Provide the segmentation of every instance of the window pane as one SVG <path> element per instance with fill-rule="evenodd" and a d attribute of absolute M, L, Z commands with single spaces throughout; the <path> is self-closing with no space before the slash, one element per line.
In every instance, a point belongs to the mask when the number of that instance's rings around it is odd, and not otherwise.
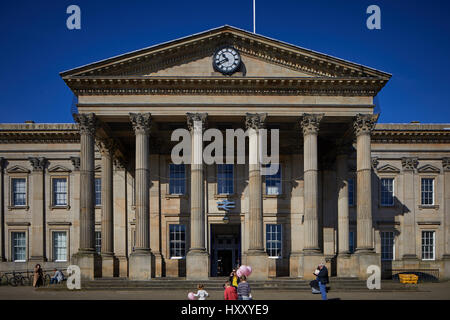
<path fill-rule="evenodd" d="M 12 255 L 13 261 L 26 261 L 26 236 L 25 232 L 13 232 L 12 235 Z"/>
<path fill-rule="evenodd" d="M 434 243 L 435 239 L 435 232 L 433 231 L 422 231 L 422 259 L 425 260 L 434 260 L 435 258 L 435 247 Z"/>
<path fill-rule="evenodd" d="M 16 206 L 25 206 L 26 204 L 26 179 L 24 178 L 14 178 L 12 180 L 13 198 L 12 196 L 13 205 Z"/>
<path fill-rule="evenodd" d="M 422 178 L 421 181 L 421 204 L 424 205 L 433 205 L 434 203 L 433 199 L 434 187 L 434 179 L 430 178 Z"/>
<path fill-rule="evenodd" d="M 173 257 L 180 258 L 185 256 L 185 225 L 169 225 L 169 229 L 170 235 L 169 234 L 170 242 L 170 256 Z"/>
<path fill-rule="evenodd" d="M 53 238 L 54 256 L 54 260 L 57 261 L 66 261 L 67 259 L 67 245 L 66 232 L 53 232 Z"/>
<path fill-rule="evenodd" d="M 97 253 L 101 253 L 101 233 L 100 231 L 96 231 L 95 234 L 95 245 L 96 251 Z"/>
<path fill-rule="evenodd" d="M 349 179 L 348 182 L 348 190 L 349 202 L 349 206 L 354 206 L 354 179 Z"/>
<path fill-rule="evenodd" d="M 172 194 L 185 194 L 185 165 L 183 164 L 170 164 L 169 167 L 169 193 Z"/>
<path fill-rule="evenodd" d="M 389 178 L 384 178 L 380 180 L 380 187 L 381 205 L 388 206 L 392 205 L 394 204 L 393 191 L 393 179 Z"/>
<path fill-rule="evenodd" d="M 382 232 L 380 233 L 381 241 L 381 259 L 384 260 L 393 260 L 394 258 L 394 232 Z"/>
<path fill-rule="evenodd" d="M 349 249 L 350 253 L 354 253 L 355 248 L 354 233 L 355 232 L 351 231 L 349 233 Z"/>
<path fill-rule="evenodd" d="M 266 248 L 267 252 L 270 257 L 281 257 L 282 243 L 281 228 L 281 224 L 267 224 L 266 227 Z"/>
<path fill-rule="evenodd" d="M 95 178 L 95 204 L 96 206 L 100 206 L 101 204 L 101 178 Z"/>
<path fill-rule="evenodd" d="M 52 179 L 53 183 L 53 203 L 55 206 L 62 205 L 67 205 L 67 179 L 65 178 L 54 178 L 56 179 Z"/>
<path fill-rule="evenodd" d="M 272 175 L 267 175 L 265 176 L 266 184 L 266 194 L 269 195 L 277 195 L 281 194 L 282 190 L 281 167 L 281 165 L 278 165 L 278 172 Z M 264 167 L 269 167 L 269 165 L 264 165 Z"/>
<path fill-rule="evenodd" d="M 218 164 L 217 167 L 217 185 L 218 193 L 221 194 L 233 194 L 234 192 L 234 182 L 233 165 L 231 164 Z"/>

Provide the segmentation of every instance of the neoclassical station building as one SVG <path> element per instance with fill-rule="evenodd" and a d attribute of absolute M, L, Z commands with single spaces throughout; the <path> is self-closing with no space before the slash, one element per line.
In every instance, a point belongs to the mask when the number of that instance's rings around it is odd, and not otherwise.
<path fill-rule="evenodd" d="M 0 124 L 1 185 L 0 270 L 27 270 L 39 263 L 46 269 L 78 264 L 84 278 L 105 277 L 126 277 L 139 280 L 163 277 L 183 277 L 194 280 L 226 275 L 239 263 L 253 266 L 252 279 L 266 279 L 274 277 L 311 278 L 317 264 L 325 262 L 333 276 L 366 278 L 368 265 L 379 265 L 385 274 L 397 270 L 426 270 L 446 279 L 450 276 L 450 124 L 381 124 L 375 111 L 374 98 L 390 79 L 391 74 L 228 26 L 214 29 L 62 72 L 61 77 L 77 98 L 75 123 L 59 124 Z M 246 163 L 175 164 L 170 154 L 178 141 L 170 141 L 173 131 L 181 128 L 191 131 L 191 158 L 200 157 L 205 146 L 204 129 L 215 128 L 225 133 L 226 129 L 249 129 L 250 135 L 245 144 Z M 247 161 L 259 157 L 261 128 L 279 130 L 279 170 L 273 175 L 261 175 L 261 167 Z"/>

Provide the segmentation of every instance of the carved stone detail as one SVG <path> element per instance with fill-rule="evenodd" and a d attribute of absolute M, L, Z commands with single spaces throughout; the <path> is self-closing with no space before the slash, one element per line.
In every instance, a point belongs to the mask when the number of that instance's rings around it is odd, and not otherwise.
<path fill-rule="evenodd" d="M 374 170 L 377 170 L 379 164 L 378 157 L 372 157 L 372 166 Z"/>
<path fill-rule="evenodd" d="M 418 165 L 418 158 L 416 157 L 403 157 L 401 160 L 403 170 L 406 171 L 412 171 L 416 169 Z"/>
<path fill-rule="evenodd" d="M 93 136 L 95 136 L 96 129 L 98 126 L 98 121 L 94 113 L 85 113 L 81 114 L 75 114 L 73 115 L 74 119 L 79 125 L 80 133 L 83 134 L 87 134 Z"/>
<path fill-rule="evenodd" d="M 318 134 L 319 130 L 320 123 L 324 115 L 323 113 L 321 114 L 310 114 L 304 113 L 301 118 L 300 123 L 301 126 L 303 131 L 303 135 L 312 134 Z"/>
<path fill-rule="evenodd" d="M 450 170 L 450 158 L 448 157 L 446 157 L 442 159 L 442 162 L 443 168 L 445 172 L 449 172 Z"/>
<path fill-rule="evenodd" d="M 201 120 L 201 124 L 203 129 L 203 131 L 206 126 L 207 116 L 209 114 L 205 113 L 186 113 L 187 119 L 187 124 L 189 131 L 192 131 L 194 128 L 194 123 L 196 122 L 200 122 Z"/>
<path fill-rule="evenodd" d="M 120 158 L 115 158 L 114 160 L 113 158 L 113 163 L 115 170 L 125 170 L 126 168 L 126 161 L 124 159 Z"/>
<path fill-rule="evenodd" d="M 358 136 L 362 134 L 368 134 L 370 135 L 373 130 L 378 119 L 378 115 L 366 114 L 357 114 L 353 123 L 353 124 L 356 136 Z"/>
<path fill-rule="evenodd" d="M 30 162 L 33 168 L 33 171 L 43 171 L 45 168 L 48 162 L 46 158 L 42 157 L 29 157 L 28 159 Z"/>
<path fill-rule="evenodd" d="M 246 129 L 252 129 L 256 130 L 264 128 L 267 115 L 267 113 L 246 113 L 246 119 L 245 126 L 246 124 Z"/>
<path fill-rule="evenodd" d="M 130 113 L 130 118 L 135 134 L 144 134 L 148 135 L 150 133 L 151 125 L 151 113 Z"/>
<path fill-rule="evenodd" d="M 70 157 L 70 159 L 74 168 L 74 171 L 79 171 L 80 169 L 80 157 Z"/>
<path fill-rule="evenodd" d="M 114 139 L 110 138 L 98 138 L 97 143 L 98 149 L 99 147 L 99 152 L 103 155 L 111 157 L 114 156 L 115 153 L 118 148 L 117 142 Z"/>

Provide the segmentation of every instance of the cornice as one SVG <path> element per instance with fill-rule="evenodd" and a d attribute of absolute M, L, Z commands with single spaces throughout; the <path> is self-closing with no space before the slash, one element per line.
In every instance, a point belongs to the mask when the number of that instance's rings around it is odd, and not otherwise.
<path fill-rule="evenodd" d="M 334 78 L 312 77 L 275 77 L 271 78 L 253 77 L 167 77 L 145 76 L 123 77 L 99 77 L 90 76 L 86 77 L 71 77 L 64 80 L 76 95 L 159 95 L 221 95 L 225 94 L 234 95 L 332 95 L 355 96 L 371 96 L 376 95 L 388 81 L 380 78 Z"/>
<path fill-rule="evenodd" d="M 450 143 L 450 131 L 446 130 L 378 130 L 376 129 L 372 131 L 371 138 L 371 143 L 405 143 L 409 144 L 420 143 Z"/>
<path fill-rule="evenodd" d="M 3 143 L 7 144 L 12 143 L 79 143 L 80 139 L 79 130 L 45 132 L 39 131 L 5 131 L 1 130 L 0 133 L 0 144 Z"/>

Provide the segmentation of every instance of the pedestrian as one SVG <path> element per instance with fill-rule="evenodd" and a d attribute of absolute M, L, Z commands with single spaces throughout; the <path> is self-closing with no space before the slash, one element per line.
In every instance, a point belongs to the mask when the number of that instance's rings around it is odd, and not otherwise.
<path fill-rule="evenodd" d="M 322 298 L 322 300 L 327 300 L 326 284 L 329 284 L 328 271 L 326 267 L 322 262 L 318 267 L 319 273 L 317 274 L 317 278 L 316 280 L 318 281 L 321 294 Z"/>
<path fill-rule="evenodd" d="M 251 300 L 252 298 L 250 285 L 247 282 L 246 276 L 244 275 L 243 274 L 240 278 L 240 282 L 239 282 L 237 290 L 238 298 L 240 300 Z"/>
<path fill-rule="evenodd" d="M 231 285 L 230 281 L 227 281 L 225 284 L 224 296 L 224 300 L 236 300 L 238 299 L 237 290 L 234 286 Z"/>
<path fill-rule="evenodd" d="M 232 286 L 236 288 L 237 290 L 238 285 L 240 280 L 236 273 L 236 269 L 233 269 L 230 275 L 229 280 Z"/>
<path fill-rule="evenodd" d="M 64 276 L 63 273 L 55 268 L 54 271 L 54 276 L 51 278 L 50 283 L 51 284 L 56 283 L 60 283 L 64 280 Z"/>
<path fill-rule="evenodd" d="M 203 284 L 199 284 L 197 288 L 198 288 L 198 290 L 196 294 L 193 295 L 196 297 L 198 297 L 198 300 L 206 300 L 206 297 L 208 297 L 208 292 L 204 290 L 204 286 Z"/>
<path fill-rule="evenodd" d="M 40 287 L 42 284 L 43 286 L 43 272 L 40 264 L 36 264 L 35 268 L 34 266 L 33 283 L 33 287 Z"/>

